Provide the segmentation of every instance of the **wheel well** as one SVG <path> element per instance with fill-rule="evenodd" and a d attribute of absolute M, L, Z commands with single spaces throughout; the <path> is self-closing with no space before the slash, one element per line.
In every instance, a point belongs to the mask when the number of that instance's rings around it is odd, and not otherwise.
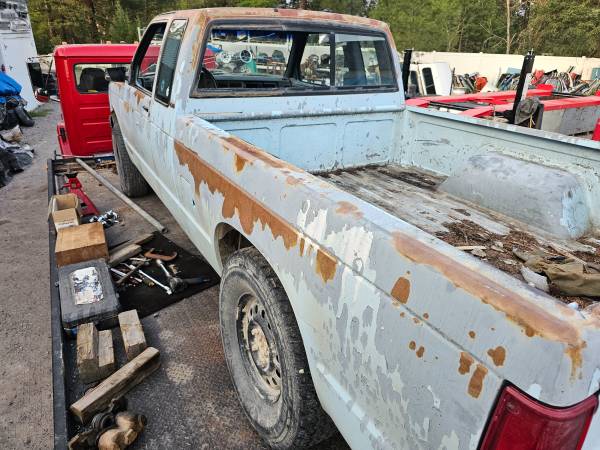
<path fill-rule="evenodd" d="M 218 248 L 221 265 L 223 266 L 228 257 L 234 252 L 240 249 L 254 246 L 250 241 L 237 230 L 228 224 L 222 223 L 217 226 L 216 233 L 216 240 L 218 244 Z"/>

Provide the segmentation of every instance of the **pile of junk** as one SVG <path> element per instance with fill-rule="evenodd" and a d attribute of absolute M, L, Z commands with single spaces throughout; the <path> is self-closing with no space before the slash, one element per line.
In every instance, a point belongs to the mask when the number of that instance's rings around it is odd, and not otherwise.
<path fill-rule="evenodd" d="M 33 162 L 34 151 L 29 145 L 23 142 L 23 134 L 20 127 L 30 127 L 34 126 L 34 121 L 25 108 L 26 102 L 20 95 L 22 85 L 6 74 L 0 71 L 0 189 L 10 182 L 14 174 L 21 172 Z"/>
<path fill-rule="evenodd" d="M 560 72 L 556 70 L 546 72 L 542 70 L 537 70 L 533 72 L 530 84 L 531 86 L 546 85 L 552 85 L 554 93 L 561 93 L 582 96 L 590 96 L 600 92 L 600 78 L 589 80 L 583 80 L 580 74 L 574 72 L 575 67 L 571 67 L 567 72 Z M 520 72 L 516 69 L 510 69 L 509 71 L 500 75 L 495 85 L 489 86 L 488 79 L 477 72 L 461 75 L 453 74 L 453 90 L 459 90 L 466 94 L 476 93 L 482 91 L 486 92 L 507 91 L 516 90 L 519 82 Z"/>

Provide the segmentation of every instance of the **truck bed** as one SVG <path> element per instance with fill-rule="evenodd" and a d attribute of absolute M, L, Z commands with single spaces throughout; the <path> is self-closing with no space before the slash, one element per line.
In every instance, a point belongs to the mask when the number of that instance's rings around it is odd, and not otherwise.
<path fill-rule="evenodd" d="M 578 240 L 559 240 L 542 231 L 488 209 L 463 200 L 437 189 L 446 177 L 414 167 L 388 164 L 363 166 L 320 173 L 319 176 L 361 199 L 376 206 L 456 247 L 480 246 L 485 247 L 483 259 L 497 268 L 522 280 L 520 259 L 513 254 L 513 249 L 529 252 L 541 250 L 551 254 L 573 255 L 587 262 L 600 263 L 600 241 L 588 235 Z M 582 308 L 592 304 L 593 300 L 586 297 L 569 297 L 550 291 L 551 295 L 562 301 L 569 303 L 575 300 Z"/>

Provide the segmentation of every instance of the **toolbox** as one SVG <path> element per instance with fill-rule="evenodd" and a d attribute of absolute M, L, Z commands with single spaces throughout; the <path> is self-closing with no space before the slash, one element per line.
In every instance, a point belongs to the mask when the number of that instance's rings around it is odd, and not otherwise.
<path fill-rule="evenodd" d="M 97 324 L 102 328 L 114 325 L 120 309 L 120 305 L 111 279 L 109 269 L 105 259 L 96 259 L 60 267 L 58 271 L 62 325 L 65 330 L 72 330 L 82 323 L 93 322 Z"/>

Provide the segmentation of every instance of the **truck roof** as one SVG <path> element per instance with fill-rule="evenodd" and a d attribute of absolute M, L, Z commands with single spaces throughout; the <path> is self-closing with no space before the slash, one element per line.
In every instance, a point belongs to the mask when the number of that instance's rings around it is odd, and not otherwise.
<path fill-rule="evenodd" d="M 105 56 L 112 57 L 133 57 L 134 54 L 137 48 L 137 44 L 66 44 L 55 47 L 54 56 L 67 58 L 68 57 L 101 57 Z"/>
<path fill-rule="evenodd" d="M 205 23 L 209 21 L 221 19 L 246 18 L 265 18 L 295 20 L 310 20 L 326 22 L 335 22 L 338 24 L 353 25 L 377 29 L 389 34 L 389 28 L 386 23 L 373 19 L 336 13 L 297 9 L 277 8 L 256 8 L 234 7 L 224 7 L 220 8 L 209 8 L 166 12 L 156 17 L 161 18 L 175 16 L 198 16 L 198 23 Z"/>

